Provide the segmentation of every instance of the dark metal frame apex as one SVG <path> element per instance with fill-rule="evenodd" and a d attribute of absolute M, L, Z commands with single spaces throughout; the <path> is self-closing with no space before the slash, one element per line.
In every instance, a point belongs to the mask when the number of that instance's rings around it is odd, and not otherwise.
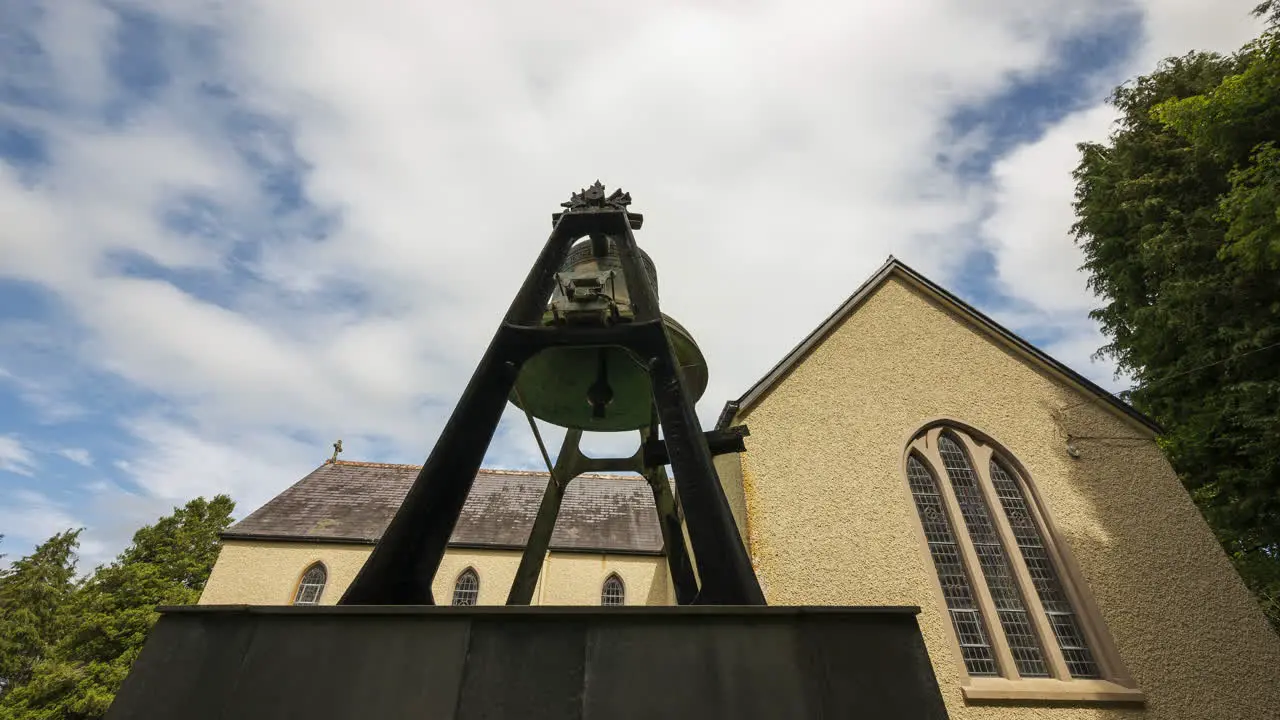
<path fill-rule="evenodd" d="M 395 517 L 338 604 L 345 605 L 434 605 L 431 586 L 448 542 L 523 364 L 545 348 L 574 346 L 620 346 L 642 359 L 652 382 L 654 420 L 636 457 L 625 459 L 592 459 L 578 451 L 579 431 L 569 430 L 507 603 L 528 605 L 563 492 L 571 477 L 592 469 L 633 469 L 644 474 L 654 491 L 678 604 L 761 605 L 766 604 L 712 462 L 713 454 L 741 450 L 746 428 L 718 429 L 704 435 L 663 323 L 657 293 L 643 267 L 633 232 L 642 225 L 643 216 L 628 211 L 631 196 L 619 189 L 607 196 L 599 180 L 561 204 L 567 210 L 553 215 L 553 229 Z M 605 327 L 542 326 L 542 317 L 554 287 L 555 277 L 573 243 L 588 236 L 600 255 L 611 240 L 617 251 L 631 299 L 634 321 Z M 671 463 L 680 501 L 676 506 L 660 461 Z M 686 529 L 691 548 L 684 547 Z"/>

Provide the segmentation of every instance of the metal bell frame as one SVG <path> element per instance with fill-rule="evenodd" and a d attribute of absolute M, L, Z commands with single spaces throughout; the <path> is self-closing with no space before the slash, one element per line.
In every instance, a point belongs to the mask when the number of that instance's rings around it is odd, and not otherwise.
<path fill-rule="evenodd" d="M 529 605 L 564 492 L 571 479 L 587 471 L 628 470 L 642 473 L 653 490 L 677 603 L 683 605 L 765 605 L 765 601 L 713 465 L 713 455 L 743 450 L 744 426 L 703 432 L 663 324 L 657 293 L 642 265 L 633 230 L 641 228 L 643 216 L 627 211 L 631 195 L 618 189 L 606 197 L 599 181 L 562 204 L 565 210 L 552 216 L 553 229 L 401 506 L 356 577 L 338 603 L 342 605 L 435 605 L 431 586 L 452 533 L 524 363 L 544 348 L 619 346 L 643 359 L 651 380 L 654 423 L 641 431 L 642 445 L 631 458 L 589 458 L 580 451 L 581 430 L 569 429 L 554 467 L 542 448 L 551 476 L 506 604 Z M 541 323 L 558 272 L 574 242 L 589 236 L 599 257 L 613 242 L 631 295 L 634 321 L 605 327 L 546 326 Z M 663 468 L 670 463 L 680 498 L 678 507 Z"/>

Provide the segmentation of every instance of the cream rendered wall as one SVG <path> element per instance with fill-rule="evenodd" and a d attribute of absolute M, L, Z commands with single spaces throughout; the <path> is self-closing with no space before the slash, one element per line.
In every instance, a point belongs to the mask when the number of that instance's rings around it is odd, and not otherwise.
<path fill-rule="evenodd" d="M 625 555 L 604 555 L 581 553 L 551 553 L 543 569 L 543 575 L 535 595 L 536 605 L 600 605 L 603 583 L 611 573 L 617 573 L 624 585 L 624 601 L 626 605 L 669 605 L 674 603 L 669 592 L 668 573 L 664 557 Z"/>
<path fill-rule="evenodd" d="M 604 582 L 611 573 L 617 573 L 624 583 L 624 602 L 629 605 L 661 605 L 672 604 L 668 600 L 665 557 L 567 552 L 550 552 L 545 559 L 531 605 L 599 605 Z M 522 554 L 512 550 L 479 550 L 451 548 L 446 553 L 433 584 L 433 593 L 439 603 L 451 597 L 457 577 L 468 567 L 476 569 L 480 582 L 479 605 L 504 605 Z"/>
<path fill-rule="evenodd" d="M 363 565 L 371 548 L 366 545 L 345 545 L 326 543 L 225 540 L 200 599 L 199 604 L 285 605 L 292 602 L 302 573 L 313 563 L 319 561 L 325 564 L 328 576 L 326 585 L 320 598 L 320 604 L 335 604 Z"/>
<path fill-rule="evenodd" d="M 1208 720 L 1280 718 L 1280 643 L 1148 433 L 1000 346 L 994 340 L 893 275 L 767 395 L 738 418 L 751 429 L 742 463 L 746 525 L 758 574 L 770 604 L 918 605 L 923 634 L 951 717 L 955 720 L 1146 718 Z M 921 546 L 917 515 L 901 470 L 906 443 L 923 424 L 937 417 L 954 418 L 990 435 L 1024 464 L 1096 601 L 1126 667 L 1148 699 L 1145 707 L 966 704 L 960 692 L 961 668 L 934 572 Z M 1067 455 L 1065 434 L 1076 436 L 1079 460 Z"/>
<path fill-rule="evenodd" d="M 284 605 L 292 602 L 301 574 L 316 560 L 325 563 L 329 577 L 319 603 L 335 604 L 362 566 L 372 548 L 368 545 L 298 542 L 226 540 L 201 597 L 200 604 Z M 669 581 L 664 557 L 552 552 L 544 563 L 542 577 L 535 591 L 534 604 L 563 605 L 599 605 L 603 581 L 615 571 L 623 581 L 627 605 L 670 605 Z M 437 602 L 449 602 L 457 576 L 468 567 L 474 567 L 480 579 L 478 604 L 503 605 L 520 560 L 519 551 L 451 548 L 445 554 L 432 586 Z"/>
<path fill-rule="evenodd" d="M 746 548 L 750 551 L 749 535 L 747 524 L 747 513 L 746 500 L 743 489 L 742 467 L 739 453 L 730 453 L 713 457 L 714 465 L 739 533 Z"/>

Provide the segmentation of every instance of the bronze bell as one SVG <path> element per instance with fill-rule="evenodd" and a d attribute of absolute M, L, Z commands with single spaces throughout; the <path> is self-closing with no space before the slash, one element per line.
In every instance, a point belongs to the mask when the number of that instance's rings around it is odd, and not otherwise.
<path fill-rule="evenodd" d="M 653 399 L 649 375 L 642 360 L 630 351 L 618 346 L 582 346 L 545 349 L 524 364 L 510 400 L 536 418 L 562 427 L 600 432 L 632 431 L 650 425 Z M 571 247 L 555 280 L 555 288 L 542 322 L 546 325 L 574 324 L 600 326 L 634 321 L 634 315 L 620 259 L 612 241 L 599 237 L 582 240 Z M 670 339 L 689 395 L 696 401 L 705 392 L 709 373 L 703 354 L 687 331 L 678 322 L 663 314 L 663 325 Z M 656 268 L 647 254 L 637 249 L 656 294 L 657 288 Z"/>

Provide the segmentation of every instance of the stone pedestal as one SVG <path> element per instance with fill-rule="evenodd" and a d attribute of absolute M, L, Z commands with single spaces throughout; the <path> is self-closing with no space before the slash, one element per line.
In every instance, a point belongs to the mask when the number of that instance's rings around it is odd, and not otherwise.
<path fill-rule="evenodd" d="M 165 609 L 107 716 L 107 720 L 182 718 L 189 720 L 295 718 L 310 720 L 473 720 L 481 718 L 580 720 L 678 719 L 773 720 L 808 718 L 942 719 L 947 717 L 912 608 L 704 607 L 276 607 L 198 606 Z"/>

